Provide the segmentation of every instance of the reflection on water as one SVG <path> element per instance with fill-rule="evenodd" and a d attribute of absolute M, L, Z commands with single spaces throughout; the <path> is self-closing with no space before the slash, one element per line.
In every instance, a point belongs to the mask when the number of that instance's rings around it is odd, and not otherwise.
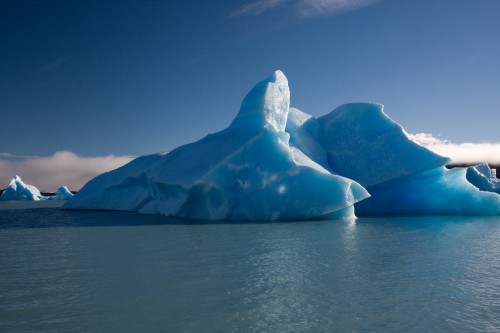
<path fill-rule="evenodd" d="M 165 331 L 209 332 L 232 331 L 304 332 L 361 331 L 397 332 L 450 331 L 495 332 L 500 330 L 500 219 L 469 217 L 380 218 L 351 221 L 332 221 L 280 223 L 209 223 L 167 219 L 163 217 L 111 212 L 81 212 L 50 210 L 0 211 L 0 332 L 60 332 L 83 331 L 106 332 Z"/>

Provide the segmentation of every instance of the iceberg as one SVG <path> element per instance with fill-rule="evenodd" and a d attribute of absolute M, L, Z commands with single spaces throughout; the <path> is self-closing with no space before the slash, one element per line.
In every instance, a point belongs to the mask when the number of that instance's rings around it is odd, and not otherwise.
<path fill-rule="evenodd" d="M 51 196 L 45 196 L 40 199 L 44 200 L 68 200 L 70 199 L 75 195 L 71 192 L 70 192 L 66 186 L 61 186 L 56 190 L 55 195 Z"/>
<path fill-rule="evenodd" d="M 323 219 L 354 217 L 354 204 L 368 197 L 368 192 L 357 182 L 345 177 L 331 173 L 324 162 L 314 160 L 290 140 L 291 134 L 286 131 L 290 110 L 290 93 L 287 79 L 281 71 L 277 72 L 255 86 L 244 99 L 239 112 L 228 128 L 208 136 L 196 142 L 182 146 L 167 154 L 157 154 L 139 157 L 122 167 L 96 177 L 85 185 L 64 207 L 72 209 L 90 209 L 132 211 L 143 213 L 153 213 L 182 218 L 213 220 L 290 220 Z M 292 112 L 294 118 L 299 112 Z"/>
<path fill-rule="evenodd" d="M 500 194 L 500 179 L 496 179 L 496 170 L 491 168 L 485 163 L 479 164 L 472 167 L 467 168 L 466 177 L 468 181 L 482 191 L 486 191 L 493 192 Z"/>
<path fill-rule="evenodd" d="M 182 218 L 213 220 L 296 220 L 353 218 L 356 214 L 365 216 L 388 215 L 500 215 L 500 195 L 490 190 L 498 187 L 483 167 L 470 170 L 491 183 L 481 183 L 464 168 L 445 169 L 450 159 L 434 153 L 410 139 L 403 127 L 386 115 L 381 104 L 369 103 L 352 103 L 339 106 L 327 115 L 317 118 L 290 106 L 290 93 L 287 79 L 281 71 L 276 71 L 272 76 L 254 86 L 244 99 L 239 112 L 227 128 L 167 153 L 139 157 L 122 167 L 98 176 L 86 184 L 64 207 L 70 209 L 90 209 L 128 211 L 157 214 Z"/>
<path fill-rule="evenodd" d="M 10 182 L 8 186 L 0 196 L 0 201 L 39 201 L 42 196 L 39 190 L 34 186 L 24 183 L 20 177 L 17 174 Z"/>

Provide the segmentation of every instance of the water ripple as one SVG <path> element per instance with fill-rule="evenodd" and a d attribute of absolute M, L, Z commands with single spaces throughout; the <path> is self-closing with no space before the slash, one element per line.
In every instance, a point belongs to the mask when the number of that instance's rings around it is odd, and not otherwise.
<path fill-rule="evenodd" d="M 348 222 L 331 221 L 283 223 L 198 223 L 126 213 L 98 212 L 71 212 L 50 209 L 42 211 L 0 213 L 0 332 L 135 332 L 139 331 L 158 332 L 413 332 L 433 331 L 499 332 L 500 325 L 500 218 L 451 218 L 447 217 L 367 219 Z"/>

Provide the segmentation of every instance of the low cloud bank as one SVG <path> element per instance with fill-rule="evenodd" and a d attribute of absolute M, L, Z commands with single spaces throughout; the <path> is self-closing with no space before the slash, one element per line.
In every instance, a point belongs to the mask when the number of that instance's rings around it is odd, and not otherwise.
<path fill-rule="evenodd" d="M 35 186 L 42 191 L 47 192 L 53 192 L 60 186 L 66 185 L 70 190 L 79 190 L 87 181 L 100 174 L 117 168 L 131 161 L 135 157 L 127 156 L 116 156 L 112 155 L 96 157 L 82 157 L 68 151 L 58 151 L 54 155 L 46 157 L 30 157 L 18 159 L 14 155 L 6 153 L 0 154 L 2 157 L 11 159 L 0 159 L 0 189 L 7 187 L 11 179 L 16 175 L 20 176 L 24 182 Z"/>
<path fill-rule="evenodd" d="M 500 142 L 494 143 L 455 143 L 435 137 L 431 134 L 425 133 L 413 134 L 407 135 L 414 141 L 436 153 L 451 158 L 454 164 L 470 164 L 487 163 L 491 165 L 500 165 Z"/>

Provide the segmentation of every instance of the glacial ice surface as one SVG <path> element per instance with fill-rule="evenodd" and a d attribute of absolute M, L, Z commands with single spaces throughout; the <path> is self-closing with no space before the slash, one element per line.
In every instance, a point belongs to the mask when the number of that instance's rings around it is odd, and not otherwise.
<path fill-rule="evenodd" d="M 20 177 L 16 175 L 10 182 L 8 186 L 5 190 L 0 197 L 0 201 L 38 201 L 42 196 L 39 190 L 34 186 L 24 183 Z"/>
<path fill-rule="evenodd" d="M 182 146 L 167 154 L 157 154 L 140 157 L 122 167 L 94 178 L 65 204 L 65 208 L 134 211 L 186 218 L 216 220 L 280 220 L 333 219 L 365 215 L 500 215 L 500 195 L 479 190 L 467 176 L 465 167 L 449 170 L 444 167 L 450 160 L 434 153 L 411 140 L 402 127 L 385 114 L 382 105 L 370 103 L 353 103 L 340 106 L 328 114 L 317 119 L 295 108 L 290 108 L 290 94 L 287 78 L 279 71 L 256 85 L 243 100 L 240 111 L 229 127 L 193 143 Z"/>
<path fill-rule="evenodd" d="M 355 181 L 341 176 L 331 174 L 328 169 L 313 160 L 290 142 L 290 134 L 285 131 L 289 112 L 290 93 L 287 80 L 281 71 L 276 71 L 272 76 L 256 85 L 243 100 L 240 111 L 229 127 L 193 143 L 182 146 L 167 154 L 158 154 L 140 157 L 122 167 L 99 176 L 87 183 L 74 197 L 66 203 L 65 208 L 118 210 L 160 214 L 184 218 L 216 220 L 299 220 L 317 218 L 352 217 L 354 211 L 352 207 L 355 203 L 369 196 L 365 189 Z"/>

